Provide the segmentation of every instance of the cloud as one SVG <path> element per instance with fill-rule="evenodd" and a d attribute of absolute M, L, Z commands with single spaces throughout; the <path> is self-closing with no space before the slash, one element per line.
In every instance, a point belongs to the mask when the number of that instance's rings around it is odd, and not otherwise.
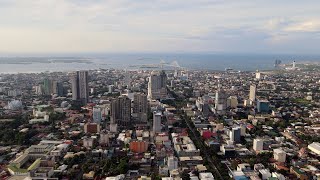
<path fill-rule="evenodd" d="M 306 21 L 294 23 L 287 26 L 284 30 L 290 32 L 320 32 L 320 21 L 318 20 L 309 20 L 311 21 Z"/>
<path fill-rule="evenodd" d="M 225 1 L 221 0 L 143 0 L 139 1 L 125 0 L 36 0 L 0 0 L 0 52 L 113 52 L 142 51 L 163 52 L 170 51 L 203 52 L 217 51 L 232 52 L 236 51 L 245 52 L 272 52 L 278 49 L 289 52 L 297 52 L 292 44 L 299 40 L 299 44 L 306 47 L 320 45 L 318 41 L 309 43 L 311 37 L 319 38 L 319 16 L 318 9 L 320 2 L 316 1 L 307 4 L 300 1 L 291 1 L 285 0 L 280 2 L 276 0 L 254 2 L 249 0 L 240 1 L 236 0 Z M 305 48 L 304 52 L 312 52 L 315 48 Z"/>

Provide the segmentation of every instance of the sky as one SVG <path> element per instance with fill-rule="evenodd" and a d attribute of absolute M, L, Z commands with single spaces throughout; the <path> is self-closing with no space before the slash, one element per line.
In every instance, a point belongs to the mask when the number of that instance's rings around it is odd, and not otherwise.
<path fill-rule="evenodd" d="M 0 0 L 0 53 L 4 54 L 53 53 L 87 53 L 150 52 L 217 53 L 243 53 L 320 54 L 320 0 L 314 0 L 173 0 Z"/>

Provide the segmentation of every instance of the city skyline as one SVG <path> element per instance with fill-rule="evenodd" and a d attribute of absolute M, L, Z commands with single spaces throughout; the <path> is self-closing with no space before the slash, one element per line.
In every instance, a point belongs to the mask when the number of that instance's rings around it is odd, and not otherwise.
<path fill-rule="evenodd" d="M 2 40 L 0 44 L 0 55 L 17 54 L 21 55 L 29 54 L 76 53 L 156 52 L 211 53 L 285 53 L 318 54 L 320 21 L 318 10 L 320 5 L 318 1 L 312 1 L 308 3 L 300 1 L 223 1 L 218 0 L 210 1 L 203 0 L 199 1 L 125 1 L 70 1 L 66 0 L 60 1 L 17 1 L 1 0 L 0 5 L 0 17 L 2 24 L 0 30 L 0 36 Z"/>

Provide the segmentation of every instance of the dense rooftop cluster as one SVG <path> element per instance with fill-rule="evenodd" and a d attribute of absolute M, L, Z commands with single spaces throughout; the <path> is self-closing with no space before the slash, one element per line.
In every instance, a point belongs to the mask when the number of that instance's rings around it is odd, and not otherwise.
<path fill-rule="evenodd" d="M 17 74 L 0 74 L 0 179 L 104 179 L 108 180 L 137 179 L 160 179 L 164 180 L 193 179 L 238 179 L 266 180 L 277 179 L 320 179 L 320 75 L 319 71 L 291 69 L 261 72 L 211 71 L 189 71 L 181 69 L 161 71 L 100 69 L 91 71 Z"/>

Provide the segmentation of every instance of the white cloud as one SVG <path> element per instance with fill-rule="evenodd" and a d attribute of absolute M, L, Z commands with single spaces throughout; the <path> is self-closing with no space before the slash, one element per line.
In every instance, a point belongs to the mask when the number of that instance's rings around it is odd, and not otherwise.
<path fill-rule="evenodd" d="M 320 27 L 318 9 L 320 4 L 317 0 L 309 4 L 298 1 L 289 1 L 285 0 L 280 2 L 276 0 L 254 2 L 250 0 L 239 1 L 235 0 L 226 1 L 220 0 L 143 0 L 139 1 L 123 0 L 93 1 L 85 0 L 0 0 L 0 52 L 87 52 L 142 51 L 223 51 L 227 52 L 240 51 L 274 51 L 274 44 L 279 44 L 289 51 L 291 46 L 287 43 L 299 39 L 300 43 L 309 46 L 307 41 L 311 35 L 300 35 L 296 38 L 296 33 L 316 33 Z"/>
<path fill-rule="evenodd" d="M 284 30 L 290 32 L 320 32 L 320 21 L 318 20 L 312 20 L 310 21 L 305 21 L 292 24 L 286 27 Z"/>

